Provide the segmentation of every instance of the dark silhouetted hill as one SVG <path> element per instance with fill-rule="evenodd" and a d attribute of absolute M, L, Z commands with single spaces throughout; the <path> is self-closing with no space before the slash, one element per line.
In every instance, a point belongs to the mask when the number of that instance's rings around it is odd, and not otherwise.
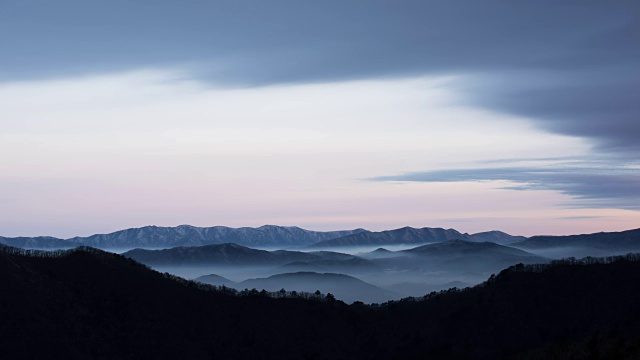
<path fill-rule="evenodd" d="M 413 296 L 414 297 L 420 297 L 431 292 L 445 290 L 452 288 L 465 288 L 471 285 L 460 281 L 452 281 L 445 283 L 437 283 L 433 284 L 425 283 L 419 283 L 405 282 L 384 286 L 383 288 L 398 294 L 401 294 L 405 297 Z"/>
<path fill-rule="evenodd" d="M 637 359 L 640 354 L 640 255 L 597 260 L 553 262 L 547 265 L 516 265 L 490 278 L 486 283 L 464 291 L 450 290 L 420 298 L 406 299 L 375 306 L 356 303 L 350 306 L 328 297 L 285 293 L 283 298 L 271 298 L 257 290 L 240 294 L 228 289 L 216 289 L 156 272 L 125 257 L 87 248 L 53 253 L 19 251 L 8 247 L 0 247 L 0 351 L 6 359 L 61 358 L 66 359 L 418 359 Z"/>

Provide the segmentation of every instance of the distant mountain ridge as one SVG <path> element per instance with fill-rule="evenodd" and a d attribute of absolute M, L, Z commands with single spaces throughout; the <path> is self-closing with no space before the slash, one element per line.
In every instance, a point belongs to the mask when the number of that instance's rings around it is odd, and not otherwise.
<path fill-rule="evenodd" d="M 519 248 L 530 249 L 564 247 L 588 247 L 600 249 L 625 250 L 632 250 L 636 251 L 640 250 L 640 229 L 635 229 L 619 232 L 604 232 L 588 234 L 561 236 L 534 236 L 522 241 L 512 244 L 514 246 Z"/>
<path fill-rule="evenodd" d="M 314 247 L 337 247 L 360 246 L 406 245 L 432 243 L 441 242 L 451 240 L 462 240 L 474 242 L 482 242 L 489 241 L 499 243 L 509 243 L 527 239 L 524 237 L 518 236 L 514 236 L 498 231 L 491 231 L 474 234 L 462 233 L 454 229 L 432 228 L 420 228 L 404 227 L 402 228 L 377 232 L 365 231 L 340 237 L 319 242 L 311 246 Z"/>
<path fill-rule="evenodd" d="M 640 229 L 612 232 L 563 236 L 535 236 L 528 238 L 521 236 L 515 236 L 499 231 L 489 231 L 471 234 L 460 232 L 454 229 L 405 227 L 397 229 L 375 232 L 362 229 L 323 232 L 307 230 L 297 227 L 266 225 L 255 228 L 248 227 L 232 228 L 223 226 L 203 227 L 181 225 L 173 227 L 148 226 L 117 231 L 112 233 L 62 239 L 48 236 L 28 237 L 0 237 L 0 244 L 23 248 L 48 249 L 65 249 L 81 246 L 87 246 L 104 249 L 146 248 L 151 249 L 197 246 L 230 243 L 251 247 L 267 247 L 300 248 L 304 247 L 321 248 L 361 246 L 416 245 L 441 242 L 451 240 L 463 240 L 473 242 L 490 242 L 509 245 L 525 249 L 532 249 L 577 246 L 617 250 L 640 250 Z"/>
<path fill-rule="evenodd" d="M 256 228 L 247 227 L 235 228 L 221 226 L 207 227 L 197 227 L 189 225 L 182 225 L 175 227 L 168 227 L 148 226 L 117 231 L 109 234 L 98 234 L 86 237 L 76 237 L 65 240 L 52 237 L 26 237 L 12 238 L 0 237 L 0 242 L 7 245 L 25 248 L 72 248 L 78 246 L 89 246 L 99 248 L 165 248 L 181 246 L 198 246 L 214 244 L 233 243 L 245 246 L 255 246 L 259 247 L 278 246 L 298 247 L 305 246 L 322 241 L 360 232 L 366 230 L 362 229 L 320 232 L 302 229 L 298 227 L 289 227 L 270 225 L 266 225 Z"/>
<path fill-rule="evenodd" d="M 493 230 L 494 231 L 489 231 L 477 233 L 472 234 L 473 241 L 486 242 L 491 242 L 499 244 L 510 244 L 516 242 L 523 241 L 527 239 L 527 237 L 521 236 L 514 236 L 501 231 Z"/>
<path fill-rule="evenodd" d="M 274 266 L 283 265 L 294 262 L 309 262 L 325 260 L 334 260 L 338 255 L 353 258 L 353 256 L 328 252 L 316 252 L 310 253 L 284 250 L 270 251 L 254 249 L 231 243 L 200 246 L 178 247 L 160 250 L 134 249 L 126 252 L 122 255 L 147 265 L 171 265 L 175 266 L 186 265 L 267 265 Z"/>
<path fill-rule="evenodd" d="M 54 249 L 67 249 L 82 245 L 65 240 L 53 237 L 46 236 L 30 237 L 16 237 L 12 238 L 4 237 L 0 236 L 0 244 L 21 248 L 31 248 Z"/>

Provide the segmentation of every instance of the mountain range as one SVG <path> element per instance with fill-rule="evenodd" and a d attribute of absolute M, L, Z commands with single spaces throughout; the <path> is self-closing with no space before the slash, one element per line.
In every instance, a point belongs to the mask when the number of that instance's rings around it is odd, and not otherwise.
<path fill-rule="evenodd" d="M 534 236 L 522 241 L 512 244 L 520 248 L 529 249 L 563 247 L 587 247 L 601 249 L 624 250 L 633 250 L 637 251 L 640 247 L 640 229 L 635 229 L 618 232 L 604 232 L 589 234 L 562 236 Z"/>
<path fill-rule="evenodd" d="M 148 226 L 123 230 L 107 234 L 98 234 L 86 237 L 76 237 L 68 239 L 61 239 L 53 237 L 24 237 L 14 238 L 0 237 L 0 243 L 16 247 L 45 249 L 54 248 L 72 248 L 78 246 L 87 246 L 104 249 L 133 248 L 166 248 L 180 246 L 199 246 L 212 244 L 233 243 L 246 246 L 263 247 L 304 247 L 322 241 L 344 236 L 364 231 L 364 229 L 325 232 L 305 230 L 298 227 L 289 227 L 270 225 L 266 225 L 256 228 L 245 227 L 239 228 L 233 228 L 221 226 L 207 227 L 198 227 L 187 225 L 181 225 L 176 227 L 168 227 Z"/>
<path fill-rule="evenodd" d="M 404 227 L 402 228 L 378 232 L 364 231 L 318 242 L 310 246 L 316 248 L 330 247 L 333 248 L 343 247 L 366 246 L 402 245 L 417 244 L 421 244 L 439 242 L 450 240 L 482 241 L 490 241 L 498 243 L 511 243 L 524 240 L 526 237 L 514 236 L 498 231 L 493 231 L 474 234 L 461 233 L 454 229 L 432 228 L 420 228 Z"/>
<path fill-rule="evenodd" d="M 306 230 L 298 227 L 289 227 L 266 225 L 256 228 L 245 227 L 239 228 L 231 228 L 222 226 L 200 227 L 183 225 L 175 227 L 148 226 L 117 231 L 113 233 L 63 239 L 48 236 L 32 237 L 0 237 L 0 243 L 21 248 L 50 249 L 62 249 L 80 246 L 88 246 L 104 249 L 130 249 L 139 248 L 156 249 L 230 243 L 251 247 L 300 249 L 305 247 L 321 249 L 366 246 L 419 245 L 454 240 L 463 240 L 471 242 L 489 242 L 511 246 L 527 250 L 534 250 L 547 248 L 580 247 L 595 249 L 621 250 L 636 251 L 640 250 L 640 229 L 617 232 L 605 232 L 590 234 L 563 236 L 535 236 L 528 238 L 520 236 L 513 236 L 500 231 L 492 231 L 469 234 L 460 232 L 454 229 L 405 227 L 397 229 L 375 232 L 362 229 L 323 232 Z"/>

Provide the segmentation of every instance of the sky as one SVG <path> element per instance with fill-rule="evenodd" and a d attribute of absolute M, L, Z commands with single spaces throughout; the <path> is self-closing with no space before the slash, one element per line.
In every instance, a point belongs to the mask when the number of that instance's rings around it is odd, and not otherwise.
<path fill-rule="evenodd" d="M 640 228 L 640 3 L 636 1 L 537 0 L 524 2 L 491 0 L 355 1 L 172 1 L 0 0 L 0 236 L 83 236 L 148 225 L 251 226 L 273 224 L 323 230 L 362 228 L 380 230 L 409 226 L 454 228 L 465 233 L 500 230 L 516 235 L 572 234 Z"/>

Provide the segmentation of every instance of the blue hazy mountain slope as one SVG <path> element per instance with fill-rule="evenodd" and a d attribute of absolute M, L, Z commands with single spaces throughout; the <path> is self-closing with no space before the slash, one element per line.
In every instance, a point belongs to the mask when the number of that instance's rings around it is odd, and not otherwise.
<path fill-rule="evenodd" d="M 231 265 L 242 266 L 265 265 L 275 266 L 297 261 L 311 261 L 324 259 L 319 255 L 302 252 L 281 250 L 277 251 L 270 251 L 254 249 L 231 243 L 226 244 L 185 247 L 176 247 L 168 249 L 158 250 L 136 249 L 125 252 L 123 255 L 147 265 L 171 265 L 175 266 L 186 265 Z"/>
<path fill-rule="evenodd" d="M 421 244 L 439 242 L 456 239 L 470 241 L 489 241 L 499 243 L 509 243 L 525 239 L 524 237 L 518 236 L 514 236 L 498 231 L 491 231 L 474 234 L 462 233 L 454 229 L 432 228 L 427 227 L 421 228 L 404 227 L 402 228 L 377 232 L 365 231 L 336 238 L 322 241 L 311 246 L 316 248 L 332 247 L 376 246 L 408 244 Z"/>
<path fill-rule="evenodd" d="M 526 240 L 512 244 L 515 246 L 527 249 L 549 248 L 558 247 L 589 247 L 601 249 L 624 250 L 640 250 L 640 229 L 635 229 L 619 232 L 603 232 L 591 234 L 587 234 L 563 236 L 535 236 L 531 237 Z"/>
<path fill-rule="evenodd" d="M 240 289 L 249 288 L 264 289 L 268 291 L 277 291 L 281 289 L 309 292 L 314 292 L 318 290 L 323 293 L 331 293 L 338 299 L 350 303 L 357 301 L 361 301 L 367 303 L 379 303 L 388 301 L 394 298 L 400 297 L 397 293 L 393 293 L 363 281 L 355 277 L 342 274 L 328 273 L 304 272 L 278 274 L 265 278 L 249 279 L 239 283 L 236 288 Z"/>
<path fill-rule="evenodd" d="M 14 238 L 2 237 L 0 235 L 0 244 L 16 247 L 22 248 L 39 249 L 65 249 L 72 248 L 78 246 L 76 243 L 69 241 L 53 237 L 44 236 L 36 237 L 12 237 Z"/>

